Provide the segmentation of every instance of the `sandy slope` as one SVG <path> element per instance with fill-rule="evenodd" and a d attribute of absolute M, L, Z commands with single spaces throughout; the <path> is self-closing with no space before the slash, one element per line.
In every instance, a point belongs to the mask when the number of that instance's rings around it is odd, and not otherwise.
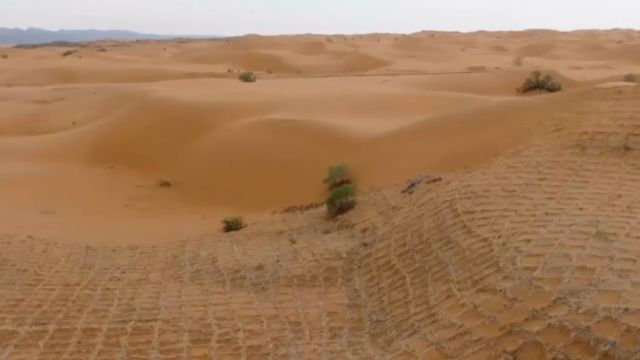
<path fill-rule="evenodd" d="M 0 283 L 0 358 L 371 358 L 536 359 L 563 356 L 573 359 L 631 359 L 639 356 L 635 200 L 638 86 L 618 86 L 623 73 L 640 72 L 640 33 L 618 30 L 605 32 L 433 33 L 406 35 L 247 37 L 217 41 L 183 42 L 96 43 L 78 47 L 79 52 L 62 58 L 63 48 L 1 49 L 0 70 L 0 226 Z M 326 222 L 320 209 L 304 213 L 269 215 L 271 211 L 322 200 L 324 169 L 340 161 L 350 165 L 363 192 L 358 210 L 337 222 Z M 550 70 L 564 83 L 566 92 L 548 96 L 518 96 L 514 90 L 532 69 Z M 424 186 L 411 196 L 400 195 L 398 184 L 423 173 L 443 175 L 444 183 Z M 243 213 L 251 226 L 239 235 L 226 236 L 217 232 L 220 217 Z M 234 78 L 243 69 L 259 72 L 256 84 L 242 84 Z M 172 181 L 171 189 L 156 186 L 159 179 Z"/>
<path fill-rule="evenodd" d="M 182 42 L 93 43 L 76 47 L 77 53 L 62 57 L 67 48 L 3 49 L 8 58 L 0 61 L 0 160 L 3 165 L 1 195 L 21 205 L 0 209 L 20 221 L 4 221 L 6 231 L 30 229 L 38 235 L 57 233 L 62 240 L 70 224 L 101 223 L 106 213 L 122 222 L 135 221 L 125 228 L 137 231 L 145 222 L 134 222 L 149 216 L 183 217 L 195 234 L 211 230 L 210 217 L 233 213 L 261 212 L 321 200 L 324 191 L 319 181 L 326 167 L 339 161 L 351 164 L 362 187 L 391 185 L 423 171 L 450 171 L 480 164 L 532 136 L 556 106 L 564 106 L 561 98 L 516 97 L 513 90 L 532 68 L 551 69 L 570 91 L 616 80 L 638 67 L 639 35 L 628 31 L 559 33 L 534 31 L 521 33 L 423 33 L 406 35 L 247 37 L 216 41 Z M 260 82 L 245 85 L 235 80 L 238 71 L 247 69 L 259 72 Z M 171 190 L 153 188 L 158 179 L 168 179 L 176 185 Z M 524 58 L 522 67 L 513 63 L 515 57 Z M 56 212 L 54 217 L 41 217 L 42 212 Z M 159 241 L 154 230 L 148 241 Z M 117 239 L 131 239 L 126 231 Z M 160 232 L 172 233 L 173 224 Z"/>
<path fill-rule="evenodd" d="M 634 359 L 640 357 L 639 228 L 637 183 L 640 176 L 639 88 L 589 89 L 566 97 L 574 106 L 557 111 L 541 132 L 495 160 L 470 170 L 446 175 L 441 183 L 419 185 L 412 194 L 401 194 L 402 185 L 362 194 L 357 209 L 335 222 L 325 221 L 323 209 L 253 218 L 247 230 L 233 235 L 211 234 L 163 244 L 120 245 L 73 244 L 30 236 L 7 235 L 0 237 L 0 356 L 5 358 L 108 359 L 120 358 L 235 359 L 323 359 L 327 358 L 380 359 Z"/>

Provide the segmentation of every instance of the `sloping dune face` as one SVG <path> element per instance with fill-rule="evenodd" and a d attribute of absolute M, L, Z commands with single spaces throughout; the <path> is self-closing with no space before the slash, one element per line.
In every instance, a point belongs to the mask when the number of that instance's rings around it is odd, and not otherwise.
<path fill-rule="evenodd" d="M 460 176 L 444 184 L 421 190 L 395 204 L 395 215 L 383 214 L 377 219 L 381 231 L 370 238 L 375 244 L 356 257 L 352 266 L 360 271 L 360 297 L 371 300 L 366 306 L 373 321 L 369 326 L 372 341 L 382 349 L 392 349 L 391 358 L 531 359 L 582 358 L 633 359 L 639 356 L 638 290 L 635 285 L 638 268 L 637 254 L 640 249 L 635 187 L 638 180 L 640 136 L 637 131 L 640 91 L 597 90 L 584 97 L 573 111 L 561 114 L 548 133 L 486 167 Z"/>
<path fill-rule="evenodd" d="M 160 359 L 640 359 L 640 231 L 637 184 L 640 176 L 640 88 L 633 83 L 620 84 L 625 73 L 640 73 L 636 56 L 640 40 L 638 32 L 618 30 L 605 32 L 433 33 L 402 35 L 248 37 L 211 41 L 84 44 L 63 57 L 68 48 L 1 49 L 0 68 L 0 250 L 0 359 Z M 327 221 L 324 208 L 312 206 L 327 195 L 322 179 L 328 165 L 347 163 L 359 188 L 357 209 L 334 221 Z M 563 94 L 520 96 L 514 90 L 532 70 L 547 70 L 564 84 Z M 239 233 L 223 234 L 218 229 L 221 218 L 243 214 L 249 226 Z M 442 178 L 441 182 L 418 182 L 412 193 L 402 192 L 406 179 Z M 246 69 L 258 74 L 257 83 L 241 83 L 236 76 Z"/>
<path fill-rule="evenodd" d="M 337 358 L 373 359 L 634 359 L 640 357 L 640 309 L 638 284 L 640 246 L 637 181 L 640 174 L 639 87 L 618 89 L 594 89 L 571 96 L 572 108 L 559 111 L 541 132 L 494 161 L 468 171 L 447 175 L 441 183 L 420 185 L 407 195 L 399 185 L 362 195 L 356 210 L 336 222 L 326 222 L 321 209 L 256 219 L 245 231 L 232 235 L 208 235 L 162 245 L 86 245 L 55 242 L 34 237 L 2 236 L 0 257 L 1 351 L 5 358 L 253 358 L 312 359 Z"/>
<path fill-rule="evenodd" d="M 321 181 L 328 166 L 341 162 L 351 166 L 362 189 L 393 184 L 425 171 L 444 172 L 477 166 L 526 140 L 536 133 L 554 111 L 569 105 L 560 97 L 520 97 L 513 91 L 532 69 L 549 70 L 570 91 L 621 80 L 623 74 L 637 70 L 636 55 L 639 42 L 637 32 L 621 31 L 561 33 L 537 31 L 517 33 L 485 33 L 467 34 L 428 32 L 409 35 L 379 34 L 356 36 L 294 36 L 272 37 L 251 36 L 209 41 L 193 41 L 78 44 L 75 48 L 46 47 L 31 49 L 5 48 L 0 66 L 0 160 L 3 165 L 1 195 L 17 204 L 6 209 L 7 228 L 20 232 L 34 228 L 37 235 L 68 239 L 68 223 L 91 224 L 87 229 L 144 218 L 143 223 L 123 225 L 122 229 L 137 230 L 161 216 L 184 221 L 195 235 L 210 230 L 210 219 L 233 213 L 258 213 L 322 200 L 325 194 Z M 153 226 L 145 232 L 115 237 L 122 239 L 173 239 L 174 227 L 163 220 L 167 228 Z M 235 79 L 241 71 L 255 71 L 260 80 L 250 85 Z M 160 179 L 173 183 L 172 189 L 157 189 Z M 83 230 L 71 237 L 83 238 Z"/>

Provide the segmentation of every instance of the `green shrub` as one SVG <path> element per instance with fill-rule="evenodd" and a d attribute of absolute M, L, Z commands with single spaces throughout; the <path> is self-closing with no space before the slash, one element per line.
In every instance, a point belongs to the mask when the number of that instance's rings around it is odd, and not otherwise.
<path fill-rule="evenodd" d="M 355 207 L 356 203 L 355 198 L 356 193 L 356 189 L 354 185 L 350 184 L 344 184 L 340 186 L 333 189 L 326 202 L 327 209 L 329 217 L 335 217 L 343 214 L 351 210 Z"/>
<path fill-rule="evenodd" d="M 518 90 L 519 93 L 525 93 L 538 90 L 538 91 L 557 92 L 562 90 L 562 85 L 558 82 L 554 80 L 550 74 L 543 75 L 540 71 L 533 71 L 530 76 Z"/>
<path fill-rule="evenodd" d="M 65 51 L 62 55 L 63 57 L 67 57 L 74 54 L 78 53 L 78 50 L 67 50 L 69 51 Z"/>
<path fill-rule="evenodd" d="M 327 177 L 322 181 L 328 185 L 329 190 L 332 190 L 343 185 L 353 183 L 349 172 L 349 169 L 343 164 L 333 166 L 329 167 Z"/>
<path fill-rule="evenodd" d="M 624 81 L 627 82 L 636 83 L 640 83 L 640 73 L 629 73 L 624 76 Z"/>
<path fill-rule="evenodd" d="M 239 217 L 228 217 L 230 218 L 226 218 L 222 221 L 223 225 L 223 231 L 226 232 L 232 232 L 239 231 L 246 227 L 246 225 L 244 222 L 243 218 Z"/>
<path fill-rule="evenodd" d="M 257 81 L 257 79 L 256 75 L 252 72 L 243 72 L 243 73 L 239 75 L 238 79 L 243 82 L 248 83 L 252 83 Z"/>

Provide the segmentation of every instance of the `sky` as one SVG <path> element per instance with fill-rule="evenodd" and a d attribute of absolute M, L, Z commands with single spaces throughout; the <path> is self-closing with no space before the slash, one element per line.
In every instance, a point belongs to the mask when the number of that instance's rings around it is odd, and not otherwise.
<path fill-rule="evenodd" d="M 514 30 L 536 28 L 564 30 L 606 28 L 640 28 L 640 0 L 442 0 L 0 0 L 0 27 L 37 27 L 55 30 L 62 29 L 122 29 L 161 34 L 218 35 L 319 33 L 325 34 L 382 32 L 409 33 L 424 30 L 474 31 L 479 30 Z"/>

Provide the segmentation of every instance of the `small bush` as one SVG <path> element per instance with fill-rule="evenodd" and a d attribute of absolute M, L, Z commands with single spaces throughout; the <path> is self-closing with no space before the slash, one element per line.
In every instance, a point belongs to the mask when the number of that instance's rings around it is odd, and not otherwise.
<path fill-rule="evenodd" d="M 0 57 L 5 60 L 9 58 L 7 54 L 2 54 Z"/>
<path fill-rule="evenodd" d="M 351 210 L 355 207 L 356 203 L 355 198 L 356 193 L 356 189 L 354 185 L 350 184 L 345 184 L 340 186 L 333 189 L 326 202 L 327 209 L 329 217 L 335 217 L 343 214 Z"/>
<path fill-rule="evenodd" d="M 524 61 L 522 57 L 517 57 L 513 59 L 513 64 L 516 66 L 522 66 Z"/>
<path fill-rule="evenodd" d="M 98 47 L 97 52 L 106 52 L 109 51 L 105 48 L 99 48 Z"/>
<path fill-rule="evenodd" d="M 252 72 L 243 72 L 243 73 L 239 75 L 238 79 L 243 82 L 248 83 L 252 83 L 257 81 L 257 79 L 256 75 Z"/>
<path fill-rule="evenodd" d="M 349 172 L 349 169 L 343 164 L 333 166 L 329 167 L 327 177 L 322 181 L 328 185 L 329 190 L 332 190 L 343 185 L 353 183 Z"/>
<path fill-rule="evenodd" d="M 62 55 L 63 57 L 67 57 L 74 54 L 78 53 L 78 50 L 67 50 L 69 51 L 65 51 Z"/>
<path fill-rule="evenodd" d="M 640 73 L 629 73 L 624 76 L 624 81 L 627 82 L 636 83 L 640 83 Z"/>
<path fill-rule="evenodd" d="M 229 217 L 231 218 L 227 218 L 222 221 L 223 225 L 223 230 L 225 233 L 239 231 L 246 227 L 246 225 L 241 217 Z"/>
<path fill-rule="evenodd" d="M 157 181 L 156 184 L 158 187 L 169 188 L 173 186 L 173 185 L 170 181 L 162 179 L 161 179 Z"/>
<path fill-rule="evenodd" d="M 521 93 L 525 93 L 538 90 L 538 91 L 557 92 L 562 90 L 561 84 L 553 79 L 553 78 L 549 73 L 543 76 L 541 72 L 537 71 L 533 71 L 530 76 L 518 90 Z"/>

